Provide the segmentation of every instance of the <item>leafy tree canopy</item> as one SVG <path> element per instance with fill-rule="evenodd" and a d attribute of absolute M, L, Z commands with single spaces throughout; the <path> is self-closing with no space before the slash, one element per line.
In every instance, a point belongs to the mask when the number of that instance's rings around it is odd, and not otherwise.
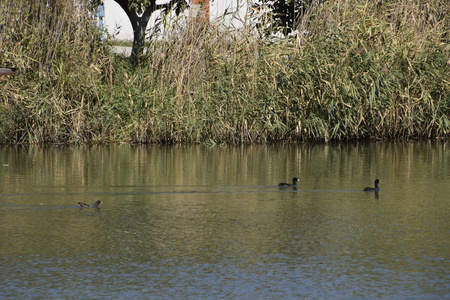
<path fill-rule="evenodd" d="M 311 6 L 325 1 L 323 0 L 260 0 L 258 1 L 253 1 L 253 6 L 264 11 L 263 18 L 267 23 L 260 21 L 257 25 L 264 28 L 268 33 L 276 31 L 280 31 L 285 35 L 291 34 L 297 27 L 302 17 Z"/>

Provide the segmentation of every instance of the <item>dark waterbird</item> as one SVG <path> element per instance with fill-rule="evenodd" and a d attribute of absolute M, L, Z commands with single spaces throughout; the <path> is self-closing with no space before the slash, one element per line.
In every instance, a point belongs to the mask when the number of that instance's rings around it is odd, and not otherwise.
<path fill-rule="evenodd" d="M 99 205 L 103 203 L 99 200 L 98 200 L 93 204 L 87 204 L 82 202 L 78 202 L 79 207 L 84 208 L 99 208 Z"/>
<path fill-rule="evenodd" d="M 378 185 L 380 181 L 378 180 L 380 179 L 376 179 L 374 183 L 375 185 L 374 189 L 373 187 L 365 187 L 363 191 L 379 191 L 379 187 Z"/>
<path fill-rule="evenodd" d="M 299 180 L 296 176 L 295 178 L 293 178 L 292 184 L 286 183 L 282 182 L 284 183 L 279 183 L 278 187 L 282 188 L 285 187 L 297 187 L 297 182 L 299 182 Z"/>

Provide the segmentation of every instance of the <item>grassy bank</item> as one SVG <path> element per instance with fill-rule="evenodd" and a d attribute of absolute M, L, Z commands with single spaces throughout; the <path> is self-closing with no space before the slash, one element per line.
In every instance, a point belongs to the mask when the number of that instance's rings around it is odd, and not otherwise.
<path fill-rule="evenodd" d="M 307 139 L 414 138 L 450 137 L 450 22 L 444 1 L 384 1 L 383 5 L 368 1 L 351 1 L 347 4 L 331 0 L 313 9 L 303 23 L 298 37 L 287 39 L 263 39 L 248 27 L 237 34 L 211 26 L 203 29 L 175 26 L 164 40 L 150 42 L 148 54 L 139 66 L 132 66 L 127 59 L 115 55 L 98 43 L 98 33 L 89 24 L 89 16 L 83 13 L 73 14 L 72 1 L 57 1 L 50 11 L 43 1 L 16 0 L 0 6 L 0 13 L 8 17 L 0 21 L 0 66 L 14 65 L 20 69 L 20 76 L 11 79 L 1 78 L 0 141 L 4 143 L 39 143 L 46 142 L 69 143 L 127 142 L 136 143 L 175 142 L 240 143 Z M 22 12 L 31 11 L 26 18 Z"/>

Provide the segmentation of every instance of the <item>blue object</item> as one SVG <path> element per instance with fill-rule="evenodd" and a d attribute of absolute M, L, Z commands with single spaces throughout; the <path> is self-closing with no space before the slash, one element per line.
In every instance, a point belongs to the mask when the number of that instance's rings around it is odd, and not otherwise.
<path fill-rule="evenodd" d="M 97 9 L 97 13 L 96 15 L 99 21 L 99 24 L 101 36 L 101 40 L 103 43 L 103 18 L 105 17 L 104 6 L 103 2 L 101 2 Z"/>

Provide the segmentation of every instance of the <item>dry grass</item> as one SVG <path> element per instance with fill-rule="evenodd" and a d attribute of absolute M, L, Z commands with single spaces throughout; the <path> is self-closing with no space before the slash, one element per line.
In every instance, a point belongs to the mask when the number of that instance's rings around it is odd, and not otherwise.
<path fill-rule="evenodd" d="M 109 53 L 98 42 L 98 32 L 89 24 L 87 15 L 66 13 L 73 1 L 55 1 L 52 11 L 43 9 L 46 1 L 14 1 L 0 4 L 0 13 L 6 12 L 7 18 L 0 22 L 16 24 L 11 27 L 0 26 L 0 42 L 3 50 L 0 54 L 1 65 L 13 64 L 21 69 L 21 76 L 13 79 L 1 79 L 2 99 L 0 106 L 0 139 L 8 143 L 74 142 L 89 143 L 118 141 L 135 143 L 174 142 L 236 143 L 282 141 L 305 139 L 321 140 L 332 139 L 450 137 L 449 20 L 444 1 L 384 1 L 382 5 L 371 1 L 329 1 L 312 9 L 302 23 L 302 34 L 290 39 L 263 38 L 250 28 L 243 29 L 237 34 L 211 25 L 200 28 L 180 25 L 169 30 L 164 40 L 150 41 L 148 54 L 139 66 L 133 66 L 126 59 Z M 24 9 L 30 11 L 30 18 L 20 14 Z"/>

